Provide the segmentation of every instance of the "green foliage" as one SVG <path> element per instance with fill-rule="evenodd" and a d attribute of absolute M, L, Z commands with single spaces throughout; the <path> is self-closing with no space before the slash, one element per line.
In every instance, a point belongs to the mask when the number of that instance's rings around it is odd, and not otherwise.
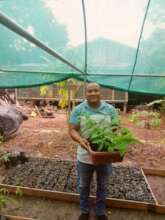
<path fill-rule="evenodd" d="M 5 188 L 0 188 L 0 208 L 1 208 L 6 206 L 8 202 L 14 202 L 14 199 L 11 198 L 9 194 L 9 191 Z M 2 152 L 2 150 L 3 148 L 0 148 L 0 162 L 3 164 L 8 164 L 10 161 L 10 155 L 7 153 Z M 16 193 L 14 193 L 18 196 L 22 196 L 22 192 L 20 188 L 19 187 L 16 189 Z M 2 145 L 4 141 L 3 137 L 1 135 L 0 138 L 0 147 L 2 147 Z"/>
<path fill-rule="evenodd" d="M 10 158 L 8 153 L 4 153 L 3 150 L 3 144 L 4 140 L 3 136 L 0 135 L 0 163 L 3 164 L 8 164 L 6 163 L 10 162 Z"/>
<path fill-rule="evenodd" d="M 4 153 L 3 150 L 3 143 L 4 141 L 3 136 L 0 136 L 0 162 L 3 164 L 8 163 L 10 160 L 9 154 L 8 153 Z"/>
<path fill-rule="evenodd" d="M 157 107 L 157 108 L 161 113 L 165 113 L 165 96 L 164 99 L 155 100 L 147 104 L 148 107 L 153 107 L 151 108 Z"/>
<path fill-rule="evenodd" d="M 54 84 L 58 87 L 57 94 L 58 94 L 60 98 L 59 102 L 59 106 L 62 108 L 65 108 L 68 104 L 68 96 L 67 81 L 62 81 L 64 82 L 56 83 Z M 41 86 L 40 89 L 40 95 L 44 97 L 48 97 L 53 98 L 53 93 L 51 89 L 48 85 L 44 85 L 46 86 Z"/>
<path fill-rule="evenodd" d="M 57 90 L 57 94 L 59 98 L 59 106 L 63 109 L 67 107 L 69 99 L 68 87 L 70 87 L 71 92 L 76 96 L 77 91 L 82 83 L 83 82 L 78 82 L 77 80 L 73 79 L 69 79 L 55 84 L 56 85 L 58 89 Z M 53 89 L 52 89 L 47 85 L 40 87 L 40 95 L 44 97 L 48 97 L 53 98 Z M 75 98 L 74 96 L 73 98 Z"/>
<path fill-rule="evenodd" d="M 159 128 L 160 127 L 162 123 L 162 119 L 160 118 L 154 118 L 150 120 L 150 126 L 154 128 Z"/>
<path fill-rule="evenodd" d="M 137 112 L 133 112 L 129 117 L 129 120 L 137 125 L 137 126 L 145 128 L 157 128 L 161 126 L 162 122 L 161 116 L 158 112 L 152 111 L 135 111 Z"/>
<path fill-rule="evenodd" d="M 160 106 L 159 109 L 161 113 L 165 113 L 165 97 L 162 101 Z"/>
<path fill-rule="evenodd" d="M 49 86 L 45 85 L 46 86 L 41 86 L 40 89 L 40 95 L 42 96 L 46 96 L 49 90 Z"/>
<path fill-rule="evenodd" d="M 8 153 L 3 154 L 0 158 L 0 160 L 2 163 L 6 163 L 10 161 L 10 158 Z"/>
<path fill-rule="evenodd" d="M 7 189 L 5 188 L 1 188 L 0 191 L 0 208 L 5 207 L 8 202 L 11 201 L 11 198 L 9 197 L 9 193 Z"/>
<path fill-rule="evenodd" d="M 6 207 L 7 203 L 11 202 L 13 203 L 15 202 L 15 198 L 14 200 L 10 195 L 9 191 L 5 188 L 0 188 L 0 208 Z M 22 190 L 18 187 L 16 189 L 15 195 L 18 196 L 22 196 L 23 194 Z"/>
<path fill-rule="evenodd" d="M 2 135 L 0 135 L 0 147 L 2 147 L 4 140 Z"/>
<path fill-rule="evenodd" d="M 16 190 L 15 194 L 17 195 L 15 196 L 19 196 L 22 197 L 23 196 L 23 192 L 20 187 L 17 187 Z"/>
<path fill-rule="evenodd" d="M 112 152 L 118 150 L 120 153 L 122 157 L 126 152 L 128 148 L 128 145 L 131 144 L 136 143 L 137 141 L 133 136 L 129 129 L 125 128 L 121 128 L 116 126 L 117 125 L 111 126 L 101 126 L 99 125 L 103 123 L 98 123 L 86 116 L 86 128 L 88 131 L 89 136 L 88 139 L 90 143 L 92 148 L 96 151 Z"/>
<path fill-rule="evenodd" d="M 67 81 L 62 81 L 64 82 L 56 83 L 59 89 L 58 88 L 58 93 L 60 97 L 59 105 L 62 109 L 66 107 L 68 104 L 68 94 Z"/>

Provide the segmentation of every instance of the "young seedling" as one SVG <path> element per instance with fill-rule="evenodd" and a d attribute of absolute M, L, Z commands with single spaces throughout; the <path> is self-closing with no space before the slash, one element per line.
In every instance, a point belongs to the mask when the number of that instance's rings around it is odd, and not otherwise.
<path fill-rule="evenodd" d="M 99 123 L 99 124 L 88 116 L 85 117 L 85 125 L 86 133 L 88 133 L 88 141 L 89 141 L 92 148 L 92 150 L 106 152 L 110 152 L 119 151 L 121 156 L 123 156 L 126 152 L 128 148 L 129 145 L 132 144 L 137 143 L 137 139 L 136 139 L 128 128 L 122 128 L 114 124 L 110 126 L 104 125 L 105 126 L 101 126 L 99 125 L 104 123 Z"/>

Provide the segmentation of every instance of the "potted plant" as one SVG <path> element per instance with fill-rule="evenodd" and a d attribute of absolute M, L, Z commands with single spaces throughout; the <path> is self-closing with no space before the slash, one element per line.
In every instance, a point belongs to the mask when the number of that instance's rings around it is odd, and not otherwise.
<path fill-rule="evenodd" d="M 123 128 L 112 123 L 111 126 L 103 125 L 105 123 L 99 123 L 99 124 L 95 121 L 88 117 L 86 117 L 86 128 L 88 132 L 88 138 L 87 138 L 90 144 L 91 148 L 90 150 L 91 158 L 94 164 L 102 164 L 116 162 L 121 162 L 128 148 L 129 144 L 132 144 L 137 142 L 137 141 L 132 134 L 128 128 Z"/>

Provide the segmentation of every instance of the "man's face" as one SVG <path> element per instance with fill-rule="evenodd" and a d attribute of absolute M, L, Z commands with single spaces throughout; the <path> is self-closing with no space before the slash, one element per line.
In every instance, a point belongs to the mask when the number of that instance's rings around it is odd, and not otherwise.
<path fill-rule="evenodd" d="M 96 104 L 100 102 L 100 97 L 101 93 L 100 92 L 100 88 L 99 86 L 94 84 L 93 86 L 92 84 L 87 86 L 86 97 L 88 102 L 91 103 L 95 103 L 93 104 L 97 103 Z"/>

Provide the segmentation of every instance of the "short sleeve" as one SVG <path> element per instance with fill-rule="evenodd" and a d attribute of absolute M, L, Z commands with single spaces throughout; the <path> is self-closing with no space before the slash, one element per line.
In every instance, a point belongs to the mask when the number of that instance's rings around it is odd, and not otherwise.
<path fill-rule="evenodd" d="M 112 106 L 111 105 L 110 110 L 111 117 L 112 123 L 110 124 L 115 125 L 119 125 L 120 123 L 119 116 L 116 109 Z"/>
<path fill-rule="evenodd" d="M 112 120 L 118 117 L 118 114 L 116 109 L 112 106 L 111 109 L 111 114 Z"/>
<path fill-rule="evenodd" d="M 79 120 L 80 114 L 80 112 L 78 108 L 74 108 L 72 112 L 71 113 L 69 121 L 70 124 L 79 125 L 80 123 L 80 118 Z"/>

